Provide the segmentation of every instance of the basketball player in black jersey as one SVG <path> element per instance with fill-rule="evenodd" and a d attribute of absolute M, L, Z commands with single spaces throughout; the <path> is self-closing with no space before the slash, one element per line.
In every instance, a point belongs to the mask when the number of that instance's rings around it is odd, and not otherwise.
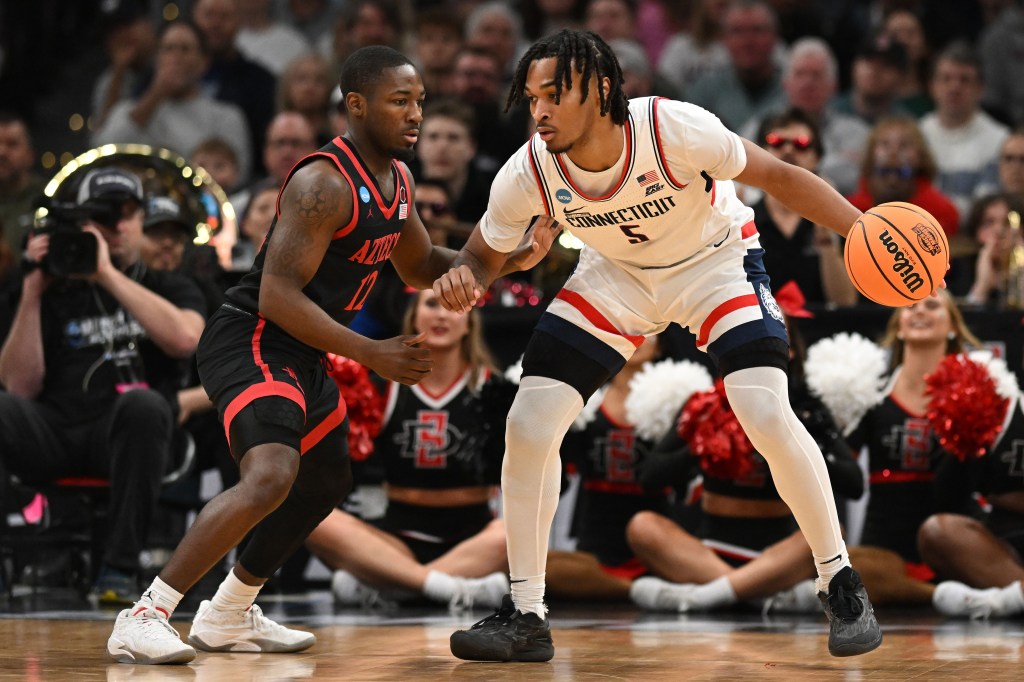
<path fill-rule="evenodd" d="M 199 346 L 198 365 L 204 387 L 217 407 L 241 475 L 240 482 L 208 503 L 163 570 L 133 608 L 121 612 L 108 643 L 108 654 L 124 663 L 185 663 L 195 658 L 194 648 L 182 642 L 167 620 L 186 592 L 251 530 L 252 537 L 211 601 L 201 603 L 188 638 L 192 645 L 205 651 L 291 652 L 306 649 L 316 641 L 312 634 L 285 628 L 264 617 L 254 601 L 261 586 L 352 487 L 346 441 L 345 404 L 320 363 L 326 351 L 352 358 L 388 379 L 413 385 L 431 371 L 430 351 L 418 346 L 424 335 L 370 341 L 345 327 L 365 301 L 384 262 L 390 259 L 407 284 L 426 289 L 449 267 L 455 253 L 432 245 L 413 205 L 414 188 L 402 159 L 410 158 L 417 139 L 425 93 L 420 74 L 406 57 L 388 47 L 372 46 L 354 52 L 343 66 L 340 83 L 349 115 L 349 132 L 299 162 L 286 179 L 278 199 L 277 216 L 250 272 L 226 294 L 226 303 L 211 318 Z M 531 237 L 509 262 L 506 271 L 531 267 L 543 257 L 558 229 L 554 221 L 539 218 L 536 241 Z"/>

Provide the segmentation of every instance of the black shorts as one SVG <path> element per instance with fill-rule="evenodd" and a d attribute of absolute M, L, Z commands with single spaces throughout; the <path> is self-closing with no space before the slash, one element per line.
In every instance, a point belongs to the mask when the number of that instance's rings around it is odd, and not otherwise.
<path fill-rule="evenodd" d="M 1011 547 L 1017 552 L 1017 561 L 1021 561 L 1024 556 L 1024 516 L 1016 513 L 993 507 L 985 523 L 986 527 L 998 538 Z"/>
<path fill-rule="evenodd" d="M 790 536 L 798 527 L 792 516 L 764 518 L 750 518 L 718 516 L 705 514 L 702 519 L 702 524 L 700 536 L 703 542 L 730 565 L 737 566 L 743 565 L 768 547 Z"/>
<path fill-rule="evenodd" d="M 448 552 L 457 545 L 482 531 L 495 518 L 488 504 L 451 507 L 428 507 L 407 504 L 389 500 L 385 516 L 373 524 L 378 528 L 397 537 L 411 550 L 419 563 L 425 564 L 435 560 Z"/>
<path fill-rule="evenodd" d="M 262 317 L 225 305 L 216 311 L 207 324 L 199 344 L 197 355 L 199 375 L 204 387 L 217 409 L 234 456 L 238 460 L 253 446 L 268 442 L 282 442 L 303 454 L 327 439 L 333 447 L 344 448 L 347 432 L 346 409 L 336 384 L 324 371 L 320 352 L 301 343 Z M 234 421 L 244 410 L 244 428 L 232 428 Z"/>

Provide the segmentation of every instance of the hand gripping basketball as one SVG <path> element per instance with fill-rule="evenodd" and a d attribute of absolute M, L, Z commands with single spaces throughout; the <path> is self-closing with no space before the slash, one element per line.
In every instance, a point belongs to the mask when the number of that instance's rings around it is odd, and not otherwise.
<path fill-rule="evenodd" d="M 947 239 L 941 226 L 927 211 L 915 205 L 902 202 L 888 202 L 869 209 L 856 222 L 847 237 L 844 254 L 846 268 L 852 282 L 861 293 L 872 301 L 892 307 L 908 306 L 927 297 L 940 286 L 949 265 L 949 248 Z"/>

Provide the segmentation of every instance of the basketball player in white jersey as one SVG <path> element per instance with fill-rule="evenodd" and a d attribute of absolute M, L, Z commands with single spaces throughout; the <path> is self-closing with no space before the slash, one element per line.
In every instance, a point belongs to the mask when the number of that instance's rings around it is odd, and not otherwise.
<path fill-rule="evenodd" d="M 550 216 L 585 243 L 578 267 L 537 324 L 523 360 L 523 379 L 508 418 L 502 485 L 512 592 L 498 612 L 450 638 L 453 654 L 468 660 L 547 661 L 554 653 L 543 597 L 548 534 L 559 496 L 559 446 L 566 431 L 592 393 L 618 371 L 645 337 L 659 333 L 673 321 L 689 328 L 719 366 L 731 406 L 757 451 L 767 459 L 781 496 L 789 504 L 813 552 L 819 575 L 817 585 L 830 625 L 829 652 L 837 656 L 862 654 L 880 646 L 882 635 L 861 580 L 850 564 L 824 462 L 815 442 L 791 410 L 787 394 L 788 341 L 781 313 L 771 294 L 752 211 L 737 199 L 732 180 L 764 189 L 804 217 L 845 236 L 861 213 L 825 182 L 806 170 L 783 162 L 726 129 L 714 115 L 694 105 L 654 97 L 627 101 L 621 89 L 622 72 L 610 48 L 594 33 L 565 30 L 535 43 L 520 60 L 508 99 L 509 107 L 526 98 L 538 132 L 505 164 L 493 184 L 488 209 L 449 272 L 435 282 L 434 291 L 449 310 L 466 310 L 484 292 L 535 216 Z"/>

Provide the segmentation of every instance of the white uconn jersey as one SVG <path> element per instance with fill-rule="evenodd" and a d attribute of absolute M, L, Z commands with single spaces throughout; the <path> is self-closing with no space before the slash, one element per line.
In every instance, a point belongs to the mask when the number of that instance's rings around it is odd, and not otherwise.
<path fill-rule="evenodd" d="M 534 215 L 550 215 L 589 247 L 609 259 L 639 268 L 664 267 L 685 261 L 712 242 L 734 235 L 735 239 L 754 214 L 736 198 L 732 180 L 747 164 L 741 138 L 728 131 L 715 115 L 695 105 L 659 98 L 638 98 L 629 102 L 622 155 L 610 169 L 594 173 L 578 168 L 563 154 L 552 154 L 536 134 L 506 162 L 493 183 L 488 208 L 480 223 L 486 243 L 503 254 L 516 248 Z"/>

